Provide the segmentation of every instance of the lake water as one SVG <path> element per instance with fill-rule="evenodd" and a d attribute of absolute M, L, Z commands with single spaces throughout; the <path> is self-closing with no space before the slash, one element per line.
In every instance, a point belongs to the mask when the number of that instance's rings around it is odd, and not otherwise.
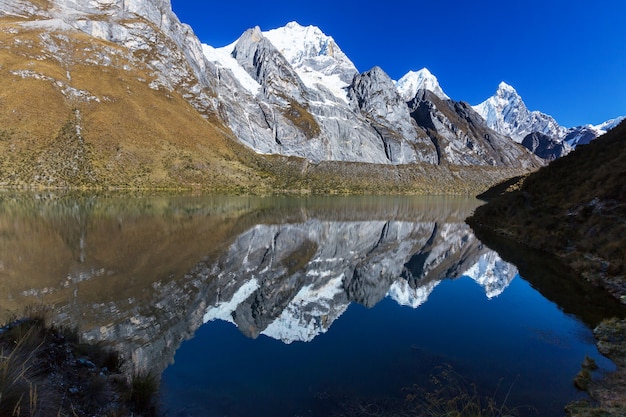
<path fill-rule="evenodd" d="M 597 352 L 590 328 L 604 316 L 624 315 L 618 304 L 574 277 L 562 277 L 563 269 L 545 257 L 519 249 L 502 248 L 502 256 L 483 244 L 463 221 L 479 203 L 475 199 L 444 197 L 328 197 L 294 198 L 24 194 L 0 193 L 0 307 L 5 314 L 35 303 L 52 304 L 56 323 L 78 325 L 84 339 L 109 343 L 124 352 L 138 369 L 161 373 L 161 409 L 169 416 L 271 416 L 398 415 L 447 398 L 433 378 L 458 389 L 456 397 L 476 394 L 485 405 L 488 399 L 521 415 L 560 416 L 566 403 L 582 396 L 571 383 L 586 355 L 595 359 L 603 373 L 614 366 Z"/>

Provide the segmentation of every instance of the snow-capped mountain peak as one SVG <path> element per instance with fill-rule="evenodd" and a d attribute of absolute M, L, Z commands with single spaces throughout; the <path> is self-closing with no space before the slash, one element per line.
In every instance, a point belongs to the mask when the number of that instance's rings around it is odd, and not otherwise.
<path fill-rule="evenodd" d="M 436 77 L 426 68 L 423 68 L 418 71 L 410 71 L 399 80 L 396 83 L 397 90 L 405 101 L 409 101 L 414 98 L 420 89 L 425 89 L 431 91 L 440 98 L 446 100 L 450 99 L 442 90 Z"/>
<path fill-rule="evenodd" d="M 602 131 L 602 135 L 603 134 L 614 128 L 618 125 L 624 120 L 626 119 L 626 116 L 622 116 L 615 118 L 594 126 L 597 130 Z"/>
<path fill-rule="evenodd" d="M 515 89 L 515 88 L 503 81 L 498 85 L 498 88 L 495 94 L 502 97 L 514 95 L 518 97 L 520 97 Z"/>
<path fill-rule="evenodd" d="M 290 22 L 286 26 L 279 28 L 263 32 L 263 35 L 268 38 L 291 64 L 295 66 L 309 58 L 324 56 L 346 61 L 349 65 L 354 66 L 339 48 L 332 37 L 325 35 L 317 26 L 302 26 L 296 22 Z"/>
<path fill-rule="evenodd" d="M 526 136 L 532 133 L 538 132 L 559 140 L 566 135 L 567 129 L 559 125 L 554 118 L 538 111 L 529 111 L 521 97 L 513 87 L 505 82 L 501 82 L 498 87 L 494 95 L 473 108 L 486 120 L 488 126 L 500 133 L 508 136 L 520 144 Z"/>
<path fill-rule="evenodd" d="M 263 32 L 263 34 L 281 53 L 298 73 L 306 84 L 309 85 L 311 76 L 318 78 L 318 81 L 326 81 L 333 76 L 338 77 L 340 81 L 346 85 L 350 83 L 358 71 L 353 63 L 343 52 L 332 37 L 325 34 L 317 26 L 303 26 L 294 21 L 283 27 Z"/>

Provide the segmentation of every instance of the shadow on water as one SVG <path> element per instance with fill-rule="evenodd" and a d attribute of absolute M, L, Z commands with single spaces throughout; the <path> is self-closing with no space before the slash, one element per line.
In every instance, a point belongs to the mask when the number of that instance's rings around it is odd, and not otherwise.
<path fill-rule="evenodd" d="M 472 226 L 472 229 L 479 240 L 499 254 L 504 260 L 517 266 L 521 275 L 546 298 L 557 304 L 566 314 L 570 314 L 579 318 L 586 324 L 592 328 L 596 327 L 603 319 L 615 317 L 626 318 L 626 308 L 606 291 L 591 284 L 551 254 L 538 250 L 529 247 L 482 228 Z"/>

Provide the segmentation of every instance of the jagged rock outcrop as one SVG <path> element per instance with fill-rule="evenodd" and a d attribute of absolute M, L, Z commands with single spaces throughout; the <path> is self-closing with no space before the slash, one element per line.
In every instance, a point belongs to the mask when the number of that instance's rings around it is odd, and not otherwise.
<path fill-rule="evenodd" d="M 524 148 L 488 127 L 483 118 L 466 103 L 443 100 L 428 90 L 420 90 L 414 99 L 408 103 L 411 115 L 418 125 L 422 126 L 436 146 L 439 163 L 445 163 L 457 165 L 473 165 L 512 166 L 532 169 L 544 164 L 533 156 Z"/>
<path fill-rule="evenodd" d="M 249 103 L 242 112 L 237 104 L 232 104 L 224 94 L 220 94 L 222 115 L 239 138 L 258 152 L 298 156 L 317 162 L 324 160 L 400 164 L 422 163 L 433 164 L 447 163 L 456 164 L 458 158 L 447 159 L 448 154 L 438 155 L 434 142 L 410 116 L 404 95 L 409 94 L 417 85 L 435 89 L 438 96 L 447 98 L 432 75 L 425 70 L 409 74 L 398 87 L 381 68 L 377 67 L 360 74 L 332 39 L 314 27 L 303 27 L 292 21 L 286 27 L 264 32 L 257 28 L 248 30 L 237 42 L 219 50 L 205 46 L 206 57 L 224 72 L 234 74 L 247 89 Z M 533 159 L 520 153 L 518 159 Z M 496 167 L 502 158 L 494 158 Z M 351 73 L 353 78 L 347 82 Z"/>
<path fill-rule="evenodd" d="M 408 107 L 397 91 L 391 78 L 379 67 L 374 67 L 373 69 L 355 76 L 348 90 L 348 96 L 352 104 L 367 116 L 369 122 L 379 135 L 383 143 L 387 159 L 401 163 L 422 162 L 437 163 L 437 156 L 435 146 L 423 132 L 417 129 L 410 116 Z"/>
<path fill-rule="evenodd" d="M 550 136 L 537 132 L 526 135 L 521 144 L 525 147 L 538 156 L 547 160 L 553 160 L 567 154 L 571 151 L 571 147 L 564 141 L 560 141 Z"/>

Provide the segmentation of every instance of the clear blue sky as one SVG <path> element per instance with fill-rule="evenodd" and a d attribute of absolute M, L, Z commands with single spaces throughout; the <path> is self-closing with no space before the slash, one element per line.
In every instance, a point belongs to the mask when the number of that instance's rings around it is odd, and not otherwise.
<path fill-rule="evenodd" d="M 263 30 L 274 29 L 294 20 L 303 25 L 315 25 L 328 35 L 332 36 L 361 72 L 378 64 L 395 80 L 409 71 L 426 67 L 437 76 L 443 89 L 451 98 L 477 104 L 493 94 L 501 80 L 511 84 L 523 98 L 530 110 L 539 110 L 554 116 L 560 124 L 568 127 L 589 123 L 597 124 L 611 118 L 626 114 L 626 0 L 471 0 L 419 0 L 410 2 L 395 0 L 366 1 L 348 0 L 318 0 L 314 2 L 300 2 L 292 0 L 242 1 L 171 0 L 174 11 L 183 22 L 190 24 L 202 42 L 218 47 L 234 42 L 247 28 L 258 26 Z"/>

